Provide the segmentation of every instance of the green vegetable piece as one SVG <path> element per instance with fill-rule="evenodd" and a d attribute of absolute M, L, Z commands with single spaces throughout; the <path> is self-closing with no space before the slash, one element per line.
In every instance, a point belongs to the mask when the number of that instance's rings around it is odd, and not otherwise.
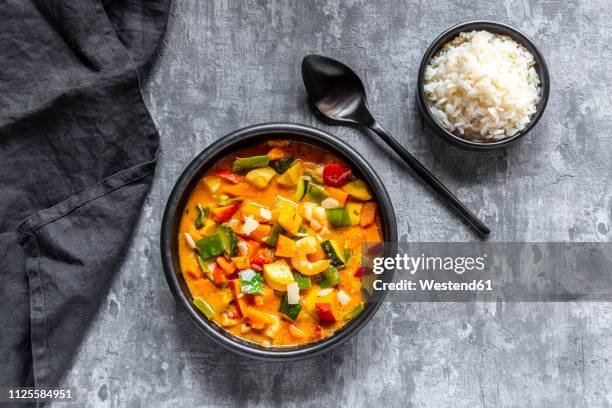
<path fill-rule="evenodd" d="M 308 276 L 301 275 L 300 273 L 294 272 L 293 274 L 294 280 L 298 285 L 299 290 L 309 289 L 311 286 L 311 278 Z"/>
<path fill-rule="evenodd" d="M 295 161 L 293 157 L 284 157 L 279 159 L 271 161 L 269 165 L 276 173 L 281 174 L 285 173 L 292 165 Z"/>
<path fill-rule="evenodd" d="M 351 226 L 351 221 L 349 213 L 347 208 L 343 207 L 339 207 L 337 208 L 327 208 L 326 211 L 327 218 L 332 227 L 336 228 L 340 228 L 347 227 Z"/>
<path fill-rule="evenodd" d="M 220 234 L 218 232 L 202 238 L 195 242 L 200 256 L 202 257 L 202 259 L 206 260 L 219 255 L 224 252 L 224 243 L 222 239 Z"/>
<path fill-rule="evenodd" d="M 212 319 L 215 313 L 214 309 L 202 298 L 198 297 L 194 298 L 193 303 L 208 319 Z"/>
<path fill-rule="evenodd" d="M 196 254 L 196 258 L 199 265 L 204 274 L 214 283 L 214 279 L 212 275 L 212 272 L 209 267 L 205 260 L 199 255 Z"/>
<path fill-rule="evenodd" d="M 354 255 L 353 249 L 347 248 L 344 253 L 344 259 L 345 263 L 348 263 L 350 258 Z"/>
<path fill-rule="evenodd" d="M 209 208 L 207 207 L 204 208 L 201 204 L 197 204 L 196 209 L 198 213 L 198 215 L 195 221 L 195 227 L 196 229 L 200 229 L 204 227 L 207 218 L 209 213 Z"/>
<path fill-rule="evenodd" d="M 292 305 L 288 303 L 288 299 L 286 294 L 282 300 L 279 308 L 279 312 L 283 313 L 286 316 L 291 320 L 295 320 L 299 314 L 302 308 L 303 307 L 299 304 Z"/>
<path fill-rule="evenodd" d="M 244 199 L 241 197 L 237 197 L 231 198 L 227 195 L 223 198 L 227 198 L 223 201 L 219 200 L 219 206 L 225 206 L 238 202 L 242 202 Z M 220 197 L 219 198 L 223 197 L 223 195 Z"/>
<path fill-rule="evenodd" d="M 264 155 L 262 156 L 256 156 L 245 158 L 238 158 L 233 162 L 232 167 L 232 172 L 237 173 L 247 172 L 248 171 L 256 168 L 267 167 L 269 163 L 269 157 Z"/>
<path fill-rule="evenodd" d="M 231 197 L 229 195 L 225 194 L 221 194 L 218 198 L 218 202 L 221 203 L 226 202 L 224 201 L 230 200 Z"/>
<path fill-rule="evenodd" d="M 238 252 L 238 239 L 236 235 L 230 226 L 226 224 L 224 224 L 218 227 L 217 232 L 220 236 L 223 243 L 223 251 L 228 259 L 237 256 Z"/>
<path fill-rule="evenodd" d="M 238 273 L 240 281 L 240 285 L 241 293 L 248 294 L 254 294 L 259 295 L 263 294 L 263 276 L 250 269 L 245 269 Z"/>
<path fill-rule="evenodd" d="M 305 177 L 302 177 L 298 182 L 298 183 L 296 187 L 296 192 L 295 197 L 297 201 L 301 201 L 305 196 L 308 189 L 309 182 L 309 178 Z"/>
<path fill-rule="evenodd" d="M 277 241 L 278 241 L 278 237 L 282 229 L 279 223 L 274 223 L 270 234 L 265 242 L 265 243 L 271 247 L 276 247 Z"/>
<path fill-rule="evenodd" d="M 315 203 L 320 204 L 324 199 L 328 197 L 328 195 L 324 188 L 321 186 L 313 183 L 309 183 L 308 185 L 307 194 L 308 199 Z"/>
<path fill-rule="evenodd" d="M 351 311 L 347 312 L 343 317 L 343 320 L 348 321 L 352 320 L 354 318 L 360 314 L 365 308 L 365 307 L 364 303 L 359 303 L 358 305 L 354 307 Z"/>
<path fill-rule="evenodd" d="M 332 265 L 342 268 L 342 267 L 346 266 L 346 262 L 337 242 L 334 240 L 326 240 L 320 244 L 325 254 L 330 260 Z"/>
<path fill-rule="evenodd" d="M 308 228 L 304 225 L 300 225 L 298 229 L 298 233 L 301 234 L 303 234 L 307 232 L 308 230 Z M 296 241 L 304 237 L 300 236 L 295 236 L 291 238 L 295 241 Z"/>
<path fill-rule="evenodd" d="M 328 268 L 316 276 L 316 282 L 319 286 L 319 287 L 323 289 L 333 287 L 340 283 L 340 275 L 337 269 L 333 266 L 329 266 Z"/>

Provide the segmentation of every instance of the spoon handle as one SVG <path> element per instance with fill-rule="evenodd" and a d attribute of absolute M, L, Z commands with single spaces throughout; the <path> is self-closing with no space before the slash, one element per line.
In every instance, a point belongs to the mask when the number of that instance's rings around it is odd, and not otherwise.
<path fill-rule="evenodd" d="M 381 126 L 376 121 L 368 127 L 381 137 L 398 155 L 404 159 L 406 163 L 440 195 L 466 220 L 472 225 L 481 236 L 485 237 L 490 233 L 490 229 L 473 213 L 445 186 L 422 164 L 413 156 L 394 138 Z"/>

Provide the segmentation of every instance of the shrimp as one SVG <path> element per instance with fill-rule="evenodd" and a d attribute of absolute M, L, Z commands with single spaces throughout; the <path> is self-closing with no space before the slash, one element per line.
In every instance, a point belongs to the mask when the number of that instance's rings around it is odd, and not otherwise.
<path fill-rule="evenodd" d="M 317 241 L 313 237 L 309 236 L 299 239 L 296 243 L 296 254 L 291 259 L 291 263 L 294 268 L 304 275 L 315 275 L 327 269 L 330 265 L 330 260 L 319 260 L 314 262 L 310 262 L 307 257 L 307 255 L 312 254 L 316 252 Z"/>

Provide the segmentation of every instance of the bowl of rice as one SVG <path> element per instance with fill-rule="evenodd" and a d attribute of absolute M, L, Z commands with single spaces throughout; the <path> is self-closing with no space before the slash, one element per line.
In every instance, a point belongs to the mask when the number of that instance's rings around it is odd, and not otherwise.
<path fill-rule="evenodd" d="M 425 53 L 419 71 L 417 97 L 420 110 L 427 124 L 443 139 L 457 146 L 473 150 L 487 150 L 505 146 L 527 134 L 541 118 L 547 103 L 549 92 L 549 75 L 546 63 L 542 55 L 531 39 L 517 29 L 502 23 L 487 21 L 472 21 L 455 26 L 438 36 Z"/>

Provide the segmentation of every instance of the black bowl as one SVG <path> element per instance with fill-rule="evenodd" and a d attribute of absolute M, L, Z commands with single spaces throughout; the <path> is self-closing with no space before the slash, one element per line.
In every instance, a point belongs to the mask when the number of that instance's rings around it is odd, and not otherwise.
<path fill-rule="evenodd" d="M 428 48 L 423 58 L 418 72 L 417 91 L 417 100 L 422 116 L 431 129 L 444 140 L 458 147 L 473 150 L 490 150 L 505 146 L 523 137 L 534 127 L 541 117 L 546 107 L 549 95 L 550 83 L 549 71 L 544 57 L 532 40 L 519 30 L 506 24 L 490 21 L 479 20 L 462 23 L 451 28 L 439 35 Z M 498 141 L 488 142 L 473 140 L 468 140 L 454 134 L 443 127 L 435 118 L 431 112 L 424 91 L 424 73 L 430 60 L 445 44 L 453 39 L 462 32 L 468 32 L 474 30 L 484 30 L 496 34 L 507 35 L 527 49 L 533 56 L 536 62 L 535 68 L 540 80 L 540 99 L 536 111 L 533 115 L 530 122 L 524 129 L 512 136 Z"/>
<path fill-rule="evenodd" d="M 356 173 L 367 182 L 378 202 L 384 240 L 388 242 L 397 242 L 397 224 L 391 201 L 383 184 L 372 168 L 365 159 L 346 143 L 326 132 L 304 125 L 288 123 L 268 123 L 256 125 L 235 131 L 224 137 L 208 147 L 193 160 L 180 177 L 170 195 L 164 214 L 161 233 L 161 252 L 164 271 L 171 290 L 176 300 L 198 329 L 218 344 L 229 350 L 244 356 L 265 360 L 294 360 L 313 356 L 328 351 L 347 340 L 361 329 L 375 313 L 386 295 L 383 291 L 375 292 L 364 312 L 331 336 L 318 342 L 294 347 L 263 347 L 235 336 L 204 317 L 192 304 L 193 299 L 184 280 L 178 259 L 178 239 L 180 218 L 189 195 L 204 173 L 222 158 L 251 144 L 274 138 L 290 139 L 311 144 L 328 151 L 344 159 L 351 164 Z M 394 271 L 389 271 L 379 277 L 386 282 L 392 281 Z"/>

